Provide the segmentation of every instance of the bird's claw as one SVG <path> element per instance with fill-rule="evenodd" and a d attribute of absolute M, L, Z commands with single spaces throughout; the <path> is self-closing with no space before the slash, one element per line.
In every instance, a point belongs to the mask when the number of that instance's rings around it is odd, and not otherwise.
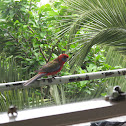
<path fill-rule="evenodd" d="M 55 79 L 55 77 L 62 77 L 60 75 L 56 76 L 57 75 L 53 75 L 52 78 Z"/>

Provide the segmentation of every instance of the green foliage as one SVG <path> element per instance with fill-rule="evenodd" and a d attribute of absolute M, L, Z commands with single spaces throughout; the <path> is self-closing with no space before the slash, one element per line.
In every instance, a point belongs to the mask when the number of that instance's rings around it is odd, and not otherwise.
<path fill-rule="evenodd" d="M 0 111 L 3 112 L 8 110 L 9 106 L 14 105 L 15 105 L 19 108 L 17 109 L 20 110 L 26 108 L 30 108 L 44 106 L 58 104 L 65 103 L 64 91 L 62 86 L 59 87 L 55 85 L 53 87 L 52 85 L 50 89 L 46 86 L 44 86 L 40 88 L 21 89 L 17 89 L 13 90 L 5 91 L 0 92 Z M 6 57 L 4 53 L 3 55 L 0 56 L 0 74 L 1 78 L 0 79 L 0 83 L 11 82 L 17 81 L 21 81 L 23 76 L 22 69 L 18 67 L 13 57 Z M 30 74 L 29 76 L 28 71 L 25 75 L 26 79 L 29 78 Z M 59 88 L 62 91 L 60 92 L 59 93 Z"/>
<path fill-rule="evenodd" d="M 0 74 L 2 77 L 0 81 L 4 82 L 21 80 L 30 78 L 30 76 L 36 74 L 32 71 L 39 69 L 38 67 L 55 58 L 60 54 L 65 52 L 69 54 L 70 58 L 68 63 L 66 63 L 60 74 L 61 76 L 66 75 L 73 73 L 76 74 L 80 74 L 89 72 L 93 72 L 111 69 L 114 69 L 121 66 L 114 67 L 117 65 L 107 65 L 105 56 L 107 53 L 103 48 L 103 46 L 98 46 L 95 44 L 105 44 L 115 46 L 120 46 L 120 50 L 124 52 L 125 40 L 125 3 L 123 0 L 119 2 L 119 1 L 113 3 L 108 0 L 100 0 L 96 2 L 93 0 L 88 1 L 86 0 L 66 0 L 66 5 L 64 5 L 62 1 L 56 1 L 51 4 L 43 5 L 39 7 L 37 5 L 38 0 L 16 0 L 2 0 L 0 3 L 0 36 L 1 42 L 0 50 L 1 56 L 4 52 L 7 57 L 1 57 L 0 66 Z M 13 90 L 0 93 L 0 100 L 1 106 L 0 111 L 5 111 L 9 105 L 13 104 L 17 105 L 19 109 L 43 106 L 53 104 L 60 104 L 72 101 L 76 101 L 104 96 L 106 93 L 106 89 L 108 86 L 105 79 L 97 79 L 97 80 L 78 82 L 61 85 L 45 86 L 40 88 L 24 90 Z M 66 6 L 67 4 L 70 6 Z"/>
<path fill-rule="evenodd" d="M 66 19 L 63 19 L 64 23 L 64 29 L 65 30 L 61 30 L 60 34 L 62 34 L 69 33 L 69 39 L 68 43 L 72 45 L 78 43 L 76 47 L 77 48 L 71 51 L 74 52 L 74 58 L 70 61 L 70 65 L 73 66 L 73 70 L 76 67 L 72 64 L 76 64 L 80 66 L 82 65 L 83 60 L 87 55 L 87 54 L 93 45 L 98 44 L 113 46 L 119 51 L 124 53 L 125 55 L 126 47 L 126 20 L 126 4 L 125 0 L 118 0 L 114 1 L 106 0 L 99 0 L 94 2 L 94 0 L 65 0 L 66 5 L 68 6 L 68 10 L 72 13 L 72 15 L 68 15 L 67 14 Z M 78 57 L 82 57 L 80 58 L 78 60 Z"/>
<path fill-rule="evenodd" d="M 51 59 L 51 60 L 64 51 L 66 51 L 66 41 L 58 40 L 54 34 L 60 30 L 60 28 L 55 28 L 55 23 L 57 19 L 58 21 L 58 15 L 64 15 L 65 10 L 65 6 L 60 9 L 61 3 L 62 2 L 55 2 L 52 6 L 49 4 L 43 5 L 40 7 L 38 7 L 36 1 L 32 2 L 31 0 L 22 1 L 8 0 L 9 1 L 4 1 L 0 2 L 0 6 L 4 6 L 1 9 L 1 19 L 0 28 L 1 48 L 0 52 L 5 52 L 7 56 L 13 55 L 18 65 L 22 65 L 22 67 L 29 71 L 30 74 L 30 70 L 31 68 L 33 72 L 34 71 L 39 68 L 37 67 L 44 64 L 47 62 Z"/>
<path fill-rule="evenodd" d="M 106 60 L 107 58 L 106 63 L 108 64 L 112 66 L 112 67 L 116 65 L 118 70 L 119 67 L 120 68 L 126 68 L 126 61 L 125 63 L 126 59 L 126 55 L 125 57 L 122 53 L 121 55 L 120 53 L 115 51 L 114 48 L 110 47 L 112 48 L 107 49 L 108 51 L 107 55 L 106 56 Z M 126 86 L 125 81 L 126 83 L 126 79 L 125 76 L 120 76 L 118 77 L 112 78 L 108 78 L 105 83 L 107 86 L 108 84 L 108 90 L 107 91 L 108 93 L 112 91 L 110 90 L 112 90 L 114 86 L 119 85 L 124 92 L 125 92 Z"/>
<path fill-rule="evenodd" d="M 22 70 L 19 68 L 18 68 L 16 63 L 13 57 L 12 56 L 10 57 L 6 57 L 6 55 L 5 54 L 1 54 L 0 57 L 0 83 L 6 82 L 17 81 L 22 80 Z"/>
<path fill-rule="evenodd" d="M 0 49 L 0 53 L 5 53 L 6 55 L 2 61 L 1 59 L 1 72 L 2 76 L 4 76 L 1 81 L 2 82 L 14 81 L 26 79 L 30 78 L 30 74 L 35 74 L 34 72 L 38 67 L 55 58 L 60 54 L 65 51 L 67 47 L 66 48 L 67 41 L 60 39 L 60 40 L 56 38 L 55 33 L 61 29 L 59 28 L 55 28 L 56 25 L 55 22 L 60 19 L 58 16 L 59 15 L 63 16 L 65 12 L 67 13 L 65 5 L 60 9 L 61 2 L 54 2 L 53 5 L 49 4 L 43 5 L 40 7 L 36 6 L 39 1 L 23 0 L 16 1 L 14 0 L 8 0 L 6 1 L 1 1 L 0 4 L 1 9 L 0 12 L 1 17 L 0 18 L 0 36 L 1 40 L 0 43 L 1 44 Z M 62 86 L 59 87 L 55 85 L 50 88 L 45 86 L 38 89 L 18 90 L 3 92 L 1 94 L 0 100 L 2 105 L 1 106 L 0 111 L 5 111 L 9 106 L 9 105 L 13 104 L 17 105 L 19 109 L 24 109 L 22 108 L 29 107 L 42 106 L 48 104 L 58 104 L 65 103 L 65 98 L 64 91 Z M 15 61 L 12 62 L 8 62 L 9 59 L 11 61 L 11 55 Z M 16 71 L 18 67 L 20 71 Z M 18 75 L 20 78 L 17 79 Z M 59 94 L 59 89 L 61 90 Z M 63 72 L 60 74 L 64 74 Z M 2 71 L 4 72 L 3 75 Z"/>
<path fill-rule="evenodd" d="M 79 82 L 69 83 L 66 85 L 65 86 L 66 99 L 69 101 L 69 100 L 76 101 L 88 99 L 95 98 L 103 96 L 105 96 L 107 92 L 107 88 L 109 87 L 109 83 L 106 82 L 107 79 L 95 79 L 97 80 L 93 80 L 83 81 Z M 106 63 L 106 59 L 105 57 L 106 51 L 100 46 L 95 46 L 97 45 L 93 46 L 88 54 L 85 59 L 81 67 L 77 67 L 76 65 L 76 71 L 73 72 L 76 74 L 80 74 L 93 72 L 102 71 L 117 69 L 122 68 L 121 66 L 116 66 L 116 64 L 112 66 Z"/>

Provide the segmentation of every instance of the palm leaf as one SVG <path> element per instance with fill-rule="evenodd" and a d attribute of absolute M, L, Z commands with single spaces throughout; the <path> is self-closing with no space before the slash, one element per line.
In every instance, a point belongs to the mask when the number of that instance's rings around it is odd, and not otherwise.
<path fill-rule="evenodd" d="M 118 0 L 114 1 L 106 0 L 95 0 L 97 1 L 91 0 L 66 0 L 65 3 L 69 6 L 69 10 L 73 15 L 73 19 L 72 21 L 72 16 L 67 16 L 67 18 L 63 19 L 64 21 L 65 28 L 60 32 L 57 34 L 64 34 L 69 31 L 69 36 L 68 43 L 71 44 L 77 43 L 81 47 L 77 49 L 79 50 L 72 51 L 70 52 L 74 52 L 74 56 L 70 61 L 72 67 L 74 63 L 80 65 L 90 49 L 94 44 L 103 44 L 116 47 L 118 51 L 125 53 L 126 49 L 126 1 L 124 0 Z"/>

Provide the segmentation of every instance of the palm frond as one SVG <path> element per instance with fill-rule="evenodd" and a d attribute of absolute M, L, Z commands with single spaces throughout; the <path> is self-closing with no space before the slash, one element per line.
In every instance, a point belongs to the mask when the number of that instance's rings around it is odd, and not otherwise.
<path fill-rule="evenodd" d="M 106 0 L 95 0 L 97 1 L 91 0 L 66 0 L 65 3 L 69 6 L 69 10 L 73 15 L 73 19 L 72 21 L 72 16 L 70 16 L 70 21 L 68 21 L 69 17 L 68 15 L 66 22 L 62 23 L 65 27 L 62 31 L 58 33 L 63 35 L 67 32 L 69 32 L 69 37 L 68 42 L 69 44 L 74 43 L 83 44 L 75 53 L 73 58 L 70 61 L 72 66 L 73 62 L 80 65 L 81 63 L 78 62 L 84 61 L 83 60 L 90 49 L 94 44 L 104 44 L 114 46 L 121 52 L 125 52 L 126 50 L 126 2 L 125 0 L 118 0 L 114 1 Z M 79 54 L 81 59 L 78 60 L 78 59 Z M 76 19 L 75 17 L 76 14 Z"/>

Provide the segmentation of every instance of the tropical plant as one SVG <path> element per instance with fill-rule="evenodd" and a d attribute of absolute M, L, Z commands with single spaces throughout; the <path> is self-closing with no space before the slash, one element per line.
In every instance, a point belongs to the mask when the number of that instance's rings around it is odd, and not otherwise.
<path fill-rule="evenodd" d="M 40 7 L 37 6 L 37 3 L 39 0 L 36 2 L 35 1 L 27 0 L 23 1 L 23 0 L 18 1 L 12 0 L 8 0 L 6 1 L 1 1 L 0 4 L 0 9 L 1 7 L 0 13 L 1 17 L 0 18 L 0 34 L 1 42 L 0 40 L 1 46 L 0 53 L 5 52 L 7 56 L 11 56 L 12 54 L 14 58 L 15 58 L 18 65 L 22 65 L 24 69 L 24 73 L 28 70 L 30 74 L 34 74 L 35 73 L 30 70 L 34 71 L 38 69 L 38 66 L 42 65 L 49 61 L 53 59 L 66 50 L 66 41 L 61 39 L 60 40 L 56 38 L 55 33 L 59 31 L 61 29 L 56 29 L 55 27 L 55 23 L 58 19 L 58 15 L 64 15 L 65 10 L 66 6 L 64 6 L 61 8 L 58 7 L 61 6 L 61 2 L 54 2 L 52 6 L 49 4 L 43 5 Z"/>
<path fill-rule="evenodd" d="M 19 108 L 17 109 L 20 110 L 26 108 L 31 108 L 35 107 L 44 106 L 55 104 L 60 104 L 65 103 L 64 91 L 62 85 L 61 85 L 58 87 L 57 85 L 52 85 L 49 91 L 47 86 L 40 87 L 38 88 L 20 89 L 16 89 L 4 91 L 1 90 L 0 95 L 0 112 L 4 112 L 8 110 L 9 106 L 14 105 L 15 105 Z M 17 66 L 17 65 L 14 58 L 12 56 L 7 58 L 5 54 L 1 54 L 0 57 L 0 83 L 11 82 L 17 81 L 21 81 L 22 79 L 23 74 L 22 72 L 22 68 Z M 30 76 L 28 72 L 26 72 L 25 74 L 26 80 Z M 60 89 L 60 94 L 58 89 Z"/>
<path fill-rule="evenodd" d="M 0 56 L 0 83 L 12 82 L 22 80 L 22 71 L 20 67 L 18 67 L 13 57 L 12 56 L 10 57 L 6 57 L 6 56 L 3 52 Z M 27 79 L 27 74 L 26 77 Z"/>
<path fill-rule="evenodd" d="M 117 66 L 117 68 L 126 68 L 126 55 L 121 54 L 117 51 L 116 51 L 114 47 L 109 47 L 111 48 L 107 49 L 106 62 L 108 64 L 112 66 L 112 67 Z M 108 78 L 105 83 L 106 86 L 107 84 L 108 88 L 108 93 L 112 91 L 112 90 L 115 85 L 119 85 L 124 92 L 126 90 L 126 86 L 125 82 L 126 84 L 126 80 L 125 76 L 120 76 L 118 77 L 112 78 Z"/>
<path fill-rule="evenodd" d="M 74 52 L 74 57 L 71 58 L 70 62 L 71 66 L 75 67 L 76 66 L 72 64 L 76 64 L 80 66 L 82 65 L 84 59 L 89 51 L 93 45 L 98 44 L 106 45 L 109 46 L 113 46 L 119 51 L 125 54 L 126 50 L 126 1 L 124 0 L 114 0 L 116 1 L 108 0 L 94 0 L 66 0 L 64 1 L 72 15 L 68 15 L 61 21 L 65 24 L 62 25 L 63 30 L 58 33 L 59 35 L 63 35 L 63 34 L 68 32 L 69 34 L 69 40 L 68 42 L 70 46 L 76 45 L 77 47 L 71 52 Z"/>
<path fill-rule="evenodd" d="M 6 57 L 4 57 L 4 60 L 1 60 L 1 66 L 0 64 L 1 70 L 0 72 L 2 76 L 1 81 L 2 82 L 15 81 L 19 80 L 14 76 L 20 76 L 20 80 L 29 79 L 33 73 L 35 75 L 35 70 L 39 69 L 38 66 L 42 65 L 56 57 L 61 53 L 67 49 L 63 48 L 67 45 L 65 40 L 63 44 L 61 44 L 63 40 L 58 40 L 55 36 L 55 32 L 60 30 L 59 29 L 55 29 L 54 25 L 57 19 L 57 15 L 64 15 L 65 9 L 67 7 L 58 8 L 62 4 L 59 2 L 54 2 L 53 7 L 49 4 L 43 5 L 40 7 L 37 6 L 37 4 L 40 0 L 36 1 L 36 0 L 30 1 L 32 0 L 5 0 L 7 1 L 2 0 L 0 3 L 0 9 L 1 7 L 0 14 L 0 40 L 1 38 L 0 45 L 1 43 L 0 50 L 0 54 L 5 52 Z M 41 106 L 47 103 L 50 104 L 58 104 L 65 103 L 64 96 L 64 91 L 62 86 L 58 86 L 54 85 L 50 89 L 48 85 L 40 88 L 25 90 L 16 90 L 4 92 L 1 95 L 1 99 L 0 99 L 2 104 L 0 110 L 5 110 L 9 105 L 13 104 L 17 105 L 19 109 L 25 108 L 26 107 Z M 11 61 L 11 56 L 15 62 L 7 62 L 7 59 Z M 20 71 L 17 71 L 17 65 Z M 62 94 L 58 93 L 59 89 Z M 2 103 L 6 101 L 6 105 Z"/>
<path fill-rule="evenodd" d="M 96 0 L 98 1 L 90 0 L 66 0 L 64 6 L 62 1 L 55 1 L 52 5 L 48 4 L 38 7 L 36 1 L 26 0 L 2 0 L 0 3 L 0 16 L 0 37 L 1 41 L 0 52 L 5 53 L 7 57 L 14 57 L 16 62 L 12 63 L 16 64 L 11 67 L 11 63 L 1 61 L 1 70 L 7 67 L 8 74 L 12 68 L 15 72 L 10 74 L 16 76 L 21 74 L 21 80 L 25 79 L 26 75 L 34 74 L 34 70 L 38 69 L 38 66 L 42 65 L 54 58 L 60 53 L 65 52 L 69 53 L 71 59 L 69 60 L 71 66 L 65 63 L 65 66 L 61 72 L 61 75 L 65 75 L 70 74 L 69 70 L 74 73 L 82 73 L 110 69 L 114 69 L 116 64 L 111 66 L 105 63 L 105 58 L 103 54 L 107 54 L 104 50 L 102 46 L 97 46 L 94 44 L 104 44 L 119 47 L 118 50 L 124 53 L 126 44 L 125 41 L 125 6 L 126 2 L 123 0 L 118 0 L 113 2 L 109 0 Z M 61 104 L 66 102 L 79 100 L 92 98 L 101 96 L 101 93 L 105 93 L 106 89 L 106 85 L 104 85 L 105 80 L 103 79 L 84 82 L 80 82 L 68 84 L 61 85 L 45 86 L 40 88 L 24 90 L 17 90 L 5 92 L 1 94 L 2 105 L 1 112 L 4 107 L 6 103 L 7 108 L 11 104 L 15 104 L 21 109 L 26 107 L 41 106 L 48 104 Z M 18 73 L 17 75 L 15 75 L 17 68 L 17 64 L 23 74 Z M 4 81 L 10 81 L 10 79 L 4 79 Z M 10 76 L 15 79 L 11 81 L 16 81 L 15 77 Z M 31 77 L 28 75 L 27 79 Z M 6 57 L 4 61 L 7 61 Z"/>

